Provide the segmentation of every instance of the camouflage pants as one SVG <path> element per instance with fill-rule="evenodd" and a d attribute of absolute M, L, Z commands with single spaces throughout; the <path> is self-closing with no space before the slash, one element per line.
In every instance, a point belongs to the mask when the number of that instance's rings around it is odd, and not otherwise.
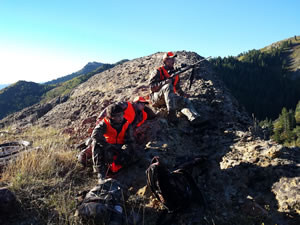
<path fill-rule="evenodd" d="M 129 166 L 130 165 L 137 160 L 138 156 L 133 148 L 129 147 L 128 145 L 114 144 L 110 144 L 104 147 L 97 144 L 95 140 L 94 140 L 92 144 L 92 152 L 93 168 L 94 172 L 100 173 L 105 176 L 109 173 L 115 173 L 115 171 L 113 171 L 112 164 L 115 164 L 118 168 L 118 165 L 122 167 L 122 169 Z"/>
<path fill-rule="evenodd" d="M 94 172 L 103 173 L 101 174 L 106 174 L 109 166 L 113 161 L 113 157 L 116 156 L 119 149 L 119 152 L 122 146 L 120 145 L 109 145 L 105 147 L 101 146 L 98 144 L 97 144 L 96 140 L 93 140 L 92 145 L 92 154 L 93 168 Z"/>
<path fill-rule="evenodd" d="M 199 117 L 199 114 L 195 109 L 192 103 L 189 99 L 182 96 L 180 96 L 174 93 L 172 84 L 166 84 L 157 92 L 155 92 L 150 95 L 150 99 L 153 107 L 157 107 L 166 106 L 168 111 L 169 112 L 179 110 L 191 121 L 197 117 Z"/>
<path fill-rule="evenodd" d="M 94 142 L 86 148 L 80 152 L 77 158 L 79 163 L 80 163 L 84 166 L 93 166 L 94 170 L 94 172 L 100 172 L 102 168 L 103 172 L 105 169 L 105 156 L 104 149 L 100 146 L 95 143 L 97 142 Z"/>

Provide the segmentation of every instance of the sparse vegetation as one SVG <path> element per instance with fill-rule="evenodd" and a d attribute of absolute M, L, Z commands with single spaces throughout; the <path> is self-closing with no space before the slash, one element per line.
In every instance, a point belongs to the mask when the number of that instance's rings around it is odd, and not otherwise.
<path fill-rule="evenodd" d="M 14 218 L 17 222 L 27 220 L 31 221 L 35 221 L 39 224 L 87 224 L 74 215 L 77 203 L 76 199 L 76 195 L 83 191 L 87 191 L 96 185 L 97 180 L 90 168 L 84 168 L 77 163 L 76 157 L 77 151 L 71 147 L 73 143 L 68 135 L 62 135 L 58 130 L 51 128 L 32 127 L 19 134 L 14 134 L 10 128 L 6 128 L 5 135 L 0 136 L 0 143 L 18 140 L 29 140 L 33 141 L 33 147 L 38 148 L 37 150 L 22 154 L 17 160 L 10 163 L 3 169 L 0 180 L 0 185 L 9 187 L 17 196 L 22 208 L 22 212 L 18 214 L 19 217 Z M 137 202 L 140 197 L 132 195 L 124 207 L 128 214 L 132 211 L 137 210 L 144 217 L 145 203 L 143 199 L 141 204 Z M 91 220 L 89 224 L 95 224 Z M 146 219 L 151 220 L 151 216 Z M 154 212 L 147 212 L 151 214 Z"/>
<path fill-rule="evenodd" d="M 108 64 L 104 64 L 100 66 L 100 67 L 93 71 L 83 75 L 81 75 L 70 80 L 64 82 L 60 84 L 55 88 L 45 93 L 42 98 L 41 102 L 46 102 L 54 98 L 59 96 L 63 96 L 68 94 L 76 87 L 80 84 L 86 81 L 91 77 L 98 73 L 100 73 L 104 71 L 113 67 L 115 65 Z"/>
<path fill-rule="evenodd" d="M 6 185 L 16 193 L 21 203 L 23 209 L 37 220 L 45 224 L 75 224 L 74 214 L 76 206 L 75 196 L 81 190 L 85 190 L 89 189 L 95 184 L 96 179 L 86 179 L 93 174 L 86 170 L 77 164 L 75 149 L 70 148 L 71 144 L 69 137 L 61 134 L 56 130 L 52 128 L 44 128 L 34 127 L 29 129 L 21 135 L 7 135 L 0 137 L 0 142 L 2 143 L 15 140 L 24 139 L 33 141 L 34 147 L 39 147 L 39 149 L 31 152 L 25 153 L 15 161 L 10 163 L 4 170 L 0 181 L 1 186 Z"/>

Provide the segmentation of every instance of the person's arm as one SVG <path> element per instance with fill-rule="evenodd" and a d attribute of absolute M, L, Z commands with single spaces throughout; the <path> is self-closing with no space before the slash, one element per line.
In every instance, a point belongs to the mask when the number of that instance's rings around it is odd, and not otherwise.
<path fill-rule="evenodd" d="M 149 83 L 150 88 L 152 92 L 156 92 L 160 90 L 161 87 L 167 83 L 171 82 L 172 79 L 166 79 L 161 81 L 160 78 L 160 73 L 158 69 L 157 69 L 153 71 L 150 76 Z"/>
<path fill-rule="evenodd" d="M 104 134 L 106 133 L 106 129 L 107 127 L 104 121 L 102 120 L 94 129 L 91 136 L 92 139 L 95 140 L 96 143 L 104 147 L 108 144 L 105 139 Z"/>
<path fill-rule="evenodd" d="M 133 133 L 133 127 L 130 123 L 129 125 L 126 132 L 124 139 L 124 143 L 127 144 L 131 144 L 135 142 L 135 139 Z"/>
<path fill-rule="evenodd" d="M 127 129 L 124 142 L 127 147 L 129 151 L 130 152 L 126 152 L 130 154 L 131 153 L 136 149 L 136 142 L 135 138 L 133 134 L 133 128 L 132 124 L 129 124 L 129 125 Z"/>

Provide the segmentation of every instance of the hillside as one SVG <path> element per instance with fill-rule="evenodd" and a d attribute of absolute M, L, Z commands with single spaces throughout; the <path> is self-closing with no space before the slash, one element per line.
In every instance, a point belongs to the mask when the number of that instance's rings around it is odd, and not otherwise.
<path fill-rule="evenodd" d="M 300 153 L 298 148 L 286 148 L 271 141 L 262 139 L 263 133 L 256 127 L 244 109 L 238 103 L 214 71 L 210 62 L 204 61 L 195 72 L 195 80 L 190 90 L 188 90 L 188 81 L 191 70 L 181 75 L 183 89 L 191 95 L 190 99 L 202 116 L 211 122 L 205 127 L 192 127 L 185 118 L 178 114 L 179 124 L 175 126 L 167 122 L 163 109 L 159 109 L 157 119 L 146 122 L 137 132 L 137 139 L 140 149 L 140 161 L 113 177 L 129 188 L 130 196 L 126 203 L 133 210 L 140 213 L 146 225 L 153 225 L 162 211 L 158 202 L 154 200 L 146 186 L 145 171 L 154 155 L 160 156 L 171 171 L 181 164 L 197 157 L 203 161 L 195 167 L 191 173 L 206 199 L 206 204 L 193 205 L 177 215 L 174 224 L 212 224 L 212 220 L 217 224 L 232 225 L 249 224 L 286 224 L 295 225 L 300 223 L 299 200 L 299 173 Z M 150 72 L 160 65 L 163 53 L 159 52 L 154 54 L 129 61 L 95 75 L 75 88 L 70 94 L 70 98 L 55 102 L 45 113 L 40 115 L 36 112 L 47 104 L 37 104 L 0 121 L 0 127 L 8 132 L 0 140 L 11 140 L 15 138 L 26 137 L 38 143 L 41 148 L 40 152 L 30 154 L 19 162 L 9 166 L 3 173 L 2 184 L 12 188 L 22 204 L 23 213 L 11 216 L 16 225 L 19 217 L 24 222 L 39 224 L 84 224 L 73 216 L 76 207 L 75 196 L 79 191 L 91 189 L 96 183 L 95 177 L 77 164 L 75 160 L 76 150 L 72 147 L 89 136 L 88 131 L 94 128 L 97 115 L 104 108 L 111 103 L 123 100 L 131 100 L 136 96 L 145 96 L 149 93 L 147 87 Z M 189 65 L 203 58 L 193 52 L 179 51 L 175 67 L 185 63 Z"/>
<path fill-rule="evenodd" d="M 91 77 L 96 74 L 111 68 L 115 66 L 114 64 L 103 64 L 94 70 L 85 74 L 83 74 L 73 78 L 73 79 L 57 84 L 57 86 L 51 90 L 45 93 L 42 97 L 42 98 L 41 102 L 44 103 L 52 99 L 60 96 L 64 96 L 69 95 L 70 92 L 76 87 L 80 84 L 86 81 Z"/>
<path fill-rule="evenodd" d="M 285 50 L 284 52 L 288 66 L 288 68 L 292 73 L 292 79 L 296 79 L 300 78 L 300 36 L 296 36 L 284 40 L 273 43 L 265 48 L 261 49 L 262 52 L 271 52 L 273 48 L 277 48 L 281 46 L 285 46 Z"/>
<path fill-rule="evenodd" d="M 219 57 L 211 60 L 217 73 L 240 103 L 244 105 L 249 114 L 254 116 L 260 120 L 268 118 L 275 120 L 284 106 L 289 109 L 294 109 L 300 98 L 300 78 L 297 74 L 299 73 L 300 51 L 300 37 L 296 37 L 279 42 L 273 44 L 265 48 L 258 50 L 251 50 L 241 54 L 237 57 L 227 57 L 223 58 Z"/>
<path fill-rule="evenodd" d="M 71 75 L 65 76 L 54 81 L 48 82 L 44 84 L 39 84 L 32 82 L 20 81 L 0 91 L 0 119 L 1 119 L 10 114 L 21 110 L 27 107 L 40 102 L 44 103 L 58 97 L 67 96 L 75 87 L 89 79 L 90 77 L 107 69 L 111 68 L 116 65 L 123 63 L 125 61 L 121 61 L 115 64 L 89 63 L 81 70 Z"/>
<path fill-rule="evenodd" d="M 80 70 L 71 74 L 58 78 L 47 82 L 44 84 L 56 84 L 64 82 L 72 79 L 79 76 L 90 72 L 96 69 L 102 65 L 103 65 L 103 63 L 95 62 L 90 62 L 87 64 Z"/>
<path fill-rule="evenodd" d="M 8 84 L 0 84 L 0 90 L 10 85 Z"/>
<path fill-rule="evenodd" d="M 35 104 L 41 100 L 43 94 L 52 89 L 55 86 L 38 84 L 37 83 L 24 81 L 18 81 L 18 82 L 7 87 L 1 90 L 0 91 L 0 119 L 6 116 L 11 113 L 15 112 L 32 105 Z"/>

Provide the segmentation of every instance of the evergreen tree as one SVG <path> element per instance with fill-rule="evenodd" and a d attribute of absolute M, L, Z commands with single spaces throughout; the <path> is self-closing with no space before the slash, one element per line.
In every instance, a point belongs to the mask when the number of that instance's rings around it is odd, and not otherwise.
<path fill-rule="evenodd" d="M 295 119 L 297 124 L 300 125 L 300 101 L 299 101 L 296 107 L 295 112 Z"/>
<path fill-rule="evenodd" d="M 278 119 L 274 122 L 274 132 L 273 139 L 279 143 L 289 143 L 295 140 L 296 136 L 294 132 L 293 131 L 296 126 L 295 119 L 295 115 L 293 110 L 286 111 L 288 110 L 284 107 L 282 110 L 281 114 L 280 114 Z"/>

